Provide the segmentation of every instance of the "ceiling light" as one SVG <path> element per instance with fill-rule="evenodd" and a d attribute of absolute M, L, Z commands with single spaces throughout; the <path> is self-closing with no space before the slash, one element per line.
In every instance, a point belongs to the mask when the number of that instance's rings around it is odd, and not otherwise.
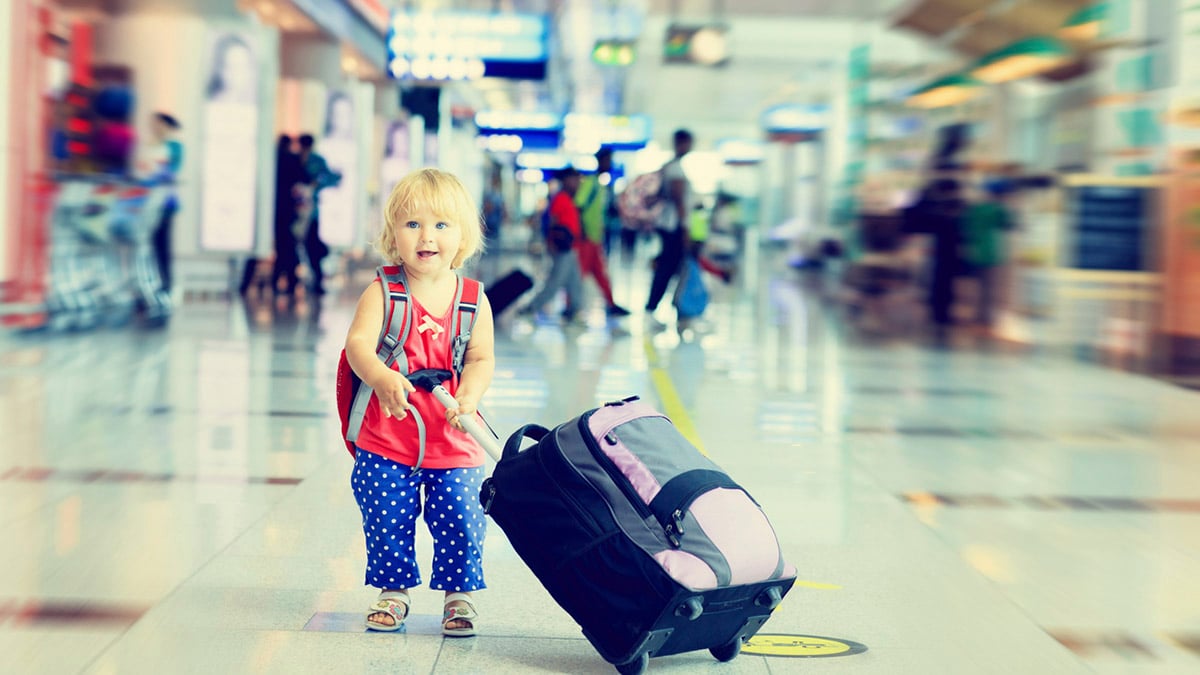
<path fill-rule="evenodd" d="M 910 105 L 923 108 L 937 108 L 960 104 L 970 100 L 980 93 L 981 82 L 971 76 L 962 74 L 955 74 L 936 80 L 914 92 L 907 100 Z"/>
<path fill-rule="evenodd" d="M 1051 70 L 1062 65 L 1071 59 L 1071 52 L 1060 40 L 1051 37 L 1037 36 L 1018 41 L 981 58 L 971 70 L 971 74 L 978 79 L 991 83 L 1000 83 L 1032 76 Z"/>
<path fill-rule="evenodd" d="M 725 61 L 728 56 L 728 49 L 725 31 L 707 27 L 696 32 L 692 39 L 689 54 L 695 62 L 704 65 L 713 65 Z"/>
<path fill-rule="evenodd" d="M 1097 2 L 1089 6 L 1083 8 L 1071 15 L 1058 31 L 1058 35 L 1065 39 L 1076 41 L 1092 41 L 1099 37 L 1102 26 L 1107 16 L 1108 10 L 1107 2 Z"/>

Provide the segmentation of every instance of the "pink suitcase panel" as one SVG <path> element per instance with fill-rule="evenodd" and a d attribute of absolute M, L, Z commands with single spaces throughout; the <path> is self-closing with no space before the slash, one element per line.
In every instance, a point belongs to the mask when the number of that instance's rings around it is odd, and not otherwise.
<path fill-rule="evenodd" d="M 689 588 L 700 590 L 726 585 L 746 584 L 777 578 L 790 567 L 782 562 L 778 539 L 764 512 L 745 491 L 728 480 L 728 486 L 710 488 L 684 498 L 681 535 L 677 547 L 669 536 L 664 537 L 660 548 L 646 551 L 679 583 Z M 692 472 L 717 473 L 721 470 L 682 437 L 666 417 L 644 402 L 633 402 L 602 407 L 589 417 L 587 426 L 596 445 L 627 484 L 626 494 L 636 494 L 635 506 L 647 517 L 668 481 Z M 720 579 L 716 567 L 727 571 L 728 579 Z"/>

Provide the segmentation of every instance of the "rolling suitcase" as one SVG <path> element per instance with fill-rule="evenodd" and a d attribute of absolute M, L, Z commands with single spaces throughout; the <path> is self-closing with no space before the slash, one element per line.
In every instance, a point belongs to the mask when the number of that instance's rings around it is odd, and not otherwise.
<path fill-rule="evenodd" d="M 634 398 L 593 409 L 551 430 L 529 424 L 511 435 L 491 476 L 480 488 L 483 507 L 554 599 L 578 622 L 595 649 L 621 673 L 642 673 L 650 658 L 706 648 L 720 661 L 733 660 L 743 644 L 763 625 L 795 581 L 795 569 L 784 562 L 775 533 L 758 504 L 726 474 L 685 440 L 666 417 Z M 531 448 L 520 448 L 527 437 L 537 442 Z"/>
<path fill-rule="evenodd" d="M 533 279 L 517 268 L 491 284 L 487 285 L 485 293 L 491 306 L 494 315 L 498 316 L 522 295 L 530 290 L 534 284 Z"/>
<path fill-rule="evenodd" d="M 464 427 L 498 463 L 480 490 L 484 509 L 503 530 L 516 551 L 555 599 L 580 625 L 595 649 L 622 674 L 643 673 L 651 658 L 707 648 L 718 661 L 730 661 L 767 620 L 795 582 L 795 568 L 785 563 L 772 526 L 753 498 L 681 436 L 667 418 L 634 397 L 593 409 L 551 430 L 533 424 L 520 428 L 500 450 L 497 439 L 474 418 L 463 418 Z M 450 371 L 422 370 L 408 375 L 414 386 L 431 392 L 449 409 L 458 404 L 441 383 L 450 378 Z M 525 438 L 538 442 L 522 451 Z"/>

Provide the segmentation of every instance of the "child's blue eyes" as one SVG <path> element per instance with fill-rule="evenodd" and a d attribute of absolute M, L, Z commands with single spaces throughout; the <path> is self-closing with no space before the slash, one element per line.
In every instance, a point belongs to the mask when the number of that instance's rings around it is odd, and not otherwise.
<path fill-rule="evenodd" d="M 410 221 L 406 223 L 406 227 L 413 229 L 418 229 L 422 226 L 415 221 Z M 445 229 L 450 226 L 444 222 L 439 222 L 435 224 L 435 228 L 440 229 Z"/>

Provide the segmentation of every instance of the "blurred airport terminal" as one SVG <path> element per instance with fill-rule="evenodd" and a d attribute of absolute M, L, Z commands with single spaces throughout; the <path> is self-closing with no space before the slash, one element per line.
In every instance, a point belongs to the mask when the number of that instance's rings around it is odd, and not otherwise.
<path fill-rule="evenodd" d="M 758 634 L 727 664 L 702 651 L 651 659 L 649 672 L 956 674 L 1200 673 L 1200 3 L 1195 0 L 0 0 L 0 673 L 613 673 L 496 527 L 489 523 L 476 638 L 443 637 L 442 598 L 418 586 L 401 632 L 369 631 L 363 623 L 377 590 L 363 584 L 367 553 L 334 398 L 338 360 L 359 298 L 384 261 L 376 247 L 391 190 L 410 172 L 432 166 L 457 176 L 479 209 L 487 248 L 460 272 L 484 283 L 495 318 L 495 374 L 480 407 L 501 439 L 529 422 L 552 427 L 607 402 L 637 395 L 667 415 L 684 436 L 746 488 L 769 516 L 798 582 Z M 553 203 L 574 204 L 577 241 L 561 250 Z M 432 540 L 422 525 L 416 534 L 418 562 L 428 567 Z"/>

